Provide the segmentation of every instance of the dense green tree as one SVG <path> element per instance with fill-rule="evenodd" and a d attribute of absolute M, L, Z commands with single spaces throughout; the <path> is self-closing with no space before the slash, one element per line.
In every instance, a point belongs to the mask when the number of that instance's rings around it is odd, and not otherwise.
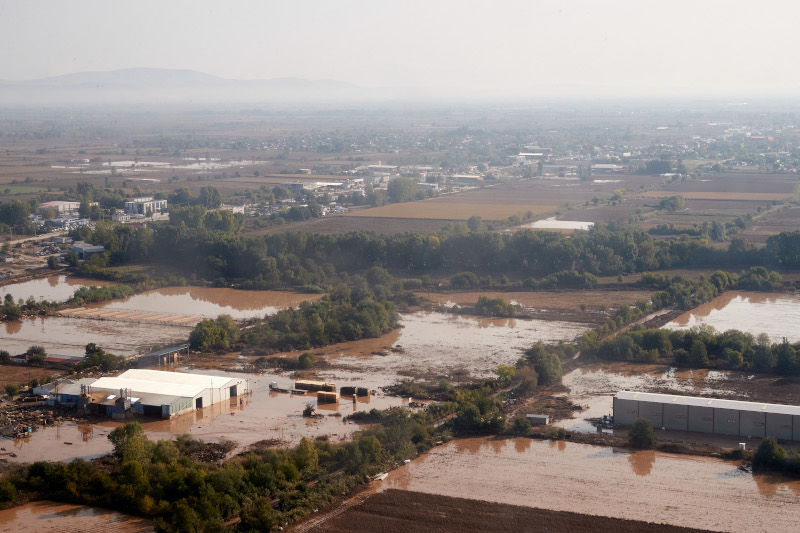
<path fill-rule="evenodd" d="M 390 181 L 387 187 L 387 193 L 390 202 L 395 203 L 407 202 L 415 200 L 417 191 L 417 182 L 413 178 L 397 177 Z"/>
<path fill-rule="evenodd" d="M 216 209 L 220 207 L 222 203 L 221 195 L 218 189 L 212 186 L 205 186 L 200 189 L 198 200 L 201 205 L 208 209 Z"/>
<path fill-rule="evenodd" d="M 656 438 L 654 430 L 650 421 L 645 418 L 638 418 L 629 431 L 629 441 L 632 446 L 642 449 L 650 449 L 654 447 L 656 443 Z"/>
<path fill-rule="evenodd" d="M 706 345 L 701 339 L 695 339 L 692 343 L 689 352 L 689 358 L 688 363 L 691 368 L 707 368 L 709 363 L 708 355 Z"/>
<path fill-rule="evenodd" d="M 528 350 L 526 352 L 527 359 L 532 363 L 538 379 L 538 384 L 546 386 L 559 382 L 562 376 L 562 368 L 560 358 L 554 353 L 548 351 L 544 344 L 540 341 Z"/>
<path fill-rule="evenodd" d="M 10 383 L 5 385 L 5 391 L 6 393 L 9 397 L 11 399 L 19 393 L 19 386 Z"/>
<path fill-rule="evenodd" d="M 786 451 L 780 446 L 774 437 L 764 437 L 761 442 L 753 458 L 753 465 L 754 469 L 772 469 L 781 468 L 786 458 Z"/>
<path fill-rule="evenodd" d="M 662 199 L 659 204 L 659 208 L 667 211 L 672 212 L 682 210 L 685 208 L 685 201 L 683 197 L 679 195 L 675 195 Z"/>

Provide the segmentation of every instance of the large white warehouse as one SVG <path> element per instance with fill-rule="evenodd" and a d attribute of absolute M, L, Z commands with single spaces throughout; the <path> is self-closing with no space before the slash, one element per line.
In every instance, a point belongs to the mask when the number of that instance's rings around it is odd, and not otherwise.
<path fill-rule="evenodd" d="M 800 441 L 800 406 L 729 400 L 627 391 L 621 391 L 614 396 L 613 405 L 614 422 L 625 425 L 631 425 L 639 418 L 647 418 L 655 428 L 660 428 L 735 436 L 756 437 L 772 436 L 778 439 Z"/>
<path fill-rule="evenodd" d="M 141 415 L 167 419 L 184 412 L 202 408 L 249 393 L 249 384 L 246 379 L 223 376 L 192 374 L 144 369 L 131 369 L 115 377 L 103 377 L 86 386 L 86 393 L 91 403 L 86 407 L 100 414 L 110 414 L 118 418 L 128 410 Z M 105 404 L 106 409 L 100 409 Z"/>

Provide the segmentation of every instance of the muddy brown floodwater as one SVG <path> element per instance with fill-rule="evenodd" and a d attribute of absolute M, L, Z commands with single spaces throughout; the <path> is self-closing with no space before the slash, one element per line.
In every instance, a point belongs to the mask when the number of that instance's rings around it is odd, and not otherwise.
<path fill-rule="evenodd" d="M 153 346 L 186 341 L 194 323 L 201 318 L 213 318 L 226 313 L 237 319 L 261 317 L 287 307 L 295 307 L 304 301 L 315 301 L 323 296 L 318 294 L 307 294 L 277 291 L 242 291 L 224 288 L 186 287 L 166 287 L 122 299 L 86 306 L 91 309 L 118 310 L 121 319 L 117 320 L 114 314 L 103 313 L 103 320 L 98 320 L 98 313 L 73 310 L 75 316 L 60 316 L 38 317 L 3 323 L 0 327 L 0 347 L 14 354 L 22 353 L 32 345 L 43 345 L 48 353 L 62 355 L 83 355 L 87 343 L 92 342 L 113 353 L 126 356 L 146 352 Z M 47 300 L 64 300 L 70 297 L 76 288 L 88 285 L 108 285 L 90 280 L 60 276 L 50 277 L 4 287 L 11 295 L 25 299 L 29 296 L 42 297 Z M 179 319 L 183 316 L 195 318 L 181 324 L 156 323 L 164 318 Z"/>
<path fill-rule="evenodd" d="M 25 282 L 12 284 L 0 287 L 0 298 L 4 298 L 6 294 L 11 294 L 15 301 L 21 299 L 26 300 L 31 296 L 37 301 L 42 299 L 49 301 L 64 301 L 69 299 L 77 288 L 88 286 L 108 286 L 114 284 L 106 281 L 54 274 L 46 277 Z"/>
<path fill-rule="evenodd" d="M 184 314 L 210 318 L 215 318 L 222 314 L 228 314 L 235 319 L 260 318 L 288 307 L 296 307 L 304 301 L 317 301 L 324 295 L 275 291 L 253 291 L 203 287 L 166 287 L 135 295 L 121 300 L 114 300 L 99 306 L 105 309 L 171 314 Z"/>
<path fill-rule="evenodd" d="M 387 480 L 373 483 L 375 491 L 390 488 L 593 515 L 648 521 L 719 531 L 777 532 L 795 532 L 800 522 L 800 481 L 771 476 L 755 476 L 738 468 L 735 463 L 710 458 L 673 455 L 650 451 L 633 452 L 560 441 L 539 441 L 523 438 L 474 438 L 452 441 L 389 473 Z"/>
<path fill-rule="evenodd" d="M 420 312 L 401 315 L 401 329 L 381 338 L 377 344 L 396 348 L 382 351 L 382 355 L 352 353 L 347 348 L 347 343 L 340 345 L 338 350 L 329 353 L 326 359 L 335 368 L 318 372 L 321 377 L 333 379 L 353 379 L 371 383 L 376 387 L 389 385 L 404 377 L 423 377 L 452 376 L 459 371 L 466 371 L 470 377 L 489 377 L 500 364 L 514 364 L 523 352 L 538 341 L 548 342 L 569 341 L 590 328 L 584 323 L 520 319 L 481 318 L 436 312 Z"/>
<path fill-rule="evenodd" d="M 0 347 L 14 354 L 23 353 L 32 345 L 43 345 L 48 354 L 69 355 L 84 355 L 85 345 L 91 342 L 117 355 L 129 355 L 146 352 L 149 346 L 186 341 L 192 329 L 185 327 L 148 324 L 141 323 L 92 320 L 66 317 L 49 316 L 28 318 L 0 323 Z"/>
<path fill-rule="evenodd" d="M 719 333 L 733 328 L 756 335 L 766 333 L 773 342 L 780 342 L 784 337 L 791 342 L 800 342 L 800 329 L 796 328 L 800 320 L 800 296 L 795 294 L 781 294 L 739 291 L 729 291 L 682 315 L 663 327 L 670 329 L 684 329 L 703 324 L 713 326 Z"/>
<path fill-rule="evenodd" d="M 631 305 L 641 299 L 649 300 L 650 292 L 646 291 L 626 290 L 622 291 L 602 290 L 563 291 L 541 291 L 523 292 L 519 291 L 503 292 L 493 292 L 477 291 L 440 293 L 418 292 L 419 295 L 428 299 L 435 303 L 451 306 L 455 304 L 462 305 L 474 305 L 480 295 L 489 298 L 502 298 L 510 303 L 528 308 L 537 309 L 565 308 L 578 309 L 582 304 L 589 309 L 606 309 L 623 304 Z"/>
<path fill-rule="evenodd" d="M 343 421 L 344 416 L 360 410 L 397 408 L 407 405 L 408 400 L 379 394 L 357 398 L 354 404 L 351 397 L 342 397 L 338 404 L 317 404 L 316 394 L 297 395 L 269 391 L 269 382 L 276 381 L 281 388 L 292 389 L 294 380 L 282 375 L 256 375 L 204 370 L 200 369 L 197 373 L 249 378 L 253 394 L 232 399 L 166 420 L 138 419 L 151 440 L 170 439 L 184 433 L 207 442 L 235 441 L 239 451 L 261 440 L 279 440 L 284 445 L 295 445 L 304 436 L 309 438 L 326 437 L 333 441 L 343 440 L 366 426 Z M 100 419 L 89 423 L 70 423 L 39 429 L 26 438 L 0 440 L 3 457 L 15 462 L 29 462 L 44 458 L 51 460 L 66 460 L 97 457 L 112 452 L 112 447 L 106 435 L 122 423 L 109 419 Z M 313 404 L 320 418 L 304 418 L 301 414 L 307 404 Z M 8 453 L 15 453 L 17 458 L 11 458 Z M 337 382 L 339 387 L 348 382 Z"/>
<path fill-rule="evenodd" d="M 17 533 L 36 533 L 45 531 L 74 532 L 111 531 L 123 533 L 153 532 L 154 528 L 151 521 L 118 512 L 96 507 L 85 506 L 46 501 L 36 501 L 22 506 L 0 511 L 0 531 L 13 531 Z"/>
<path fill-rule="evenodd" d="M 710 370 L 706 369 L 688 370 L 654 364 L 640 364 L 620 362 L 602 362 L 580 367 L 564 375 L 562 382 L 570 391 L 566 395 L 572 403 L 585 407 L 582 411 L 573 411 L 573 417 L 554 421 L 553 425 L 564 428 L 571 432 L 594 433 L 599 431 L 592 420 L 613 414 L 613 397 L 615 393 L 624 390 L 716 397 L 791 404 L 798 402 L 796 386 L 788 385 L 778 386 L 774 383 L 780 378 L 773 376 L 757 376 L 743 372 Z M 658 440 L 736 448 L 742 441 L 750 448 L 757 448 L 761 439 L 739 436 L 732 437 L 720 435 L 668 430 L 654 427 Z M 601 432 L 625 436 L 628 429 L 604 427 Z M 785 443 L 786 447 L 798 447 L 791 443 Z"/>

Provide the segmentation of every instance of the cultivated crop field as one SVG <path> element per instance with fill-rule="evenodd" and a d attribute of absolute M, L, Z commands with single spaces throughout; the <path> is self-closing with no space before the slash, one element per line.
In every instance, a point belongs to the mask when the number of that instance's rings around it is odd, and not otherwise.
<path fill-rule="evenodd" d="M 755 243 L 765 243 L 769 236 L 776 235 L 782 232 L 800 231 L 800 208 L 796 207 L 788 207 L 772 211 L 759 218 L 751 226 L 739 234 L 744 238 Z"/>
<path fill-rule="evenodd" d="M 687 200 L 710 200 L 733 201 L 759 201 L 763 202 L 774 201 L 786 201 L 792 197 L 791 193 L 750 192 L 697 191 L 677 192 L 670 188 L 669 190 L 662 190 L 646 191 L 641 194 L 646 198 L 655 198 L 659 199 L 669 197 L 678 194 Z"/>
<path fill-rule="evenodd" d="M 683 193 L 697 192 L 760 193 L 787 194 L 791 195 L 795 187 L 799 182 L 796 175 L 788 174 L 775 174 L 751 172 L 723 172 L 725 173 L 705 174 L 698 178 L 690 180 L 671 182 L 667 188 L 673 194 L 680 194 L 686 198 L 689 198 Z"/>
<path fill-rule="evenodd" d="M 403 219 L 462 220 L 466 220 L 473 216 L 478 216 L 485 220 L 492 221 L 504 220 L 511 216 L 529 212 L 536 216 L 554 212 L 557 208 L 551 205 L 504 204 L 494 203 L 468 203 L 444 202 L 449 198 L 386 205 L 382 207 L 353 212 L 348 216 L 357 217 L 385 217 Z"/>
<path fill-rule="evenodd" d="M 390 489 L 372 495 L 352 506 L 346 504 L 345 511 L 321 516 L 300 524 L 289 531 L 331 532 L 349 530 L 356 524 L 370 524 L 370 530 L 388 533 L 403 533 L 410 531 L 430 533 L 450 531 L 471 532 L 500 531 L 546 531 L 556 533 L 575 533 L 587 531 L 612 531 L 620 533 L 689 533 L 702 531 L 696 529 L 637 521 L 510 505 L 401 490 Z"/>
<path fill-rule="evenodd" d="M 311 233 L 328 234 L 346 233 L 353 231 L 371 231 L 381 234 L 391 234 L 409 232 L 425 234 L 431 234 L 439 232 L 449 223 L 459 222 L 460 220 L 399 218 L 381 217 L 335 215 L 312 219 L 287 225 L 280 225 L 263 228 L 245 228 L 246 235 L 263 235 L 280 233 L 288 231 L 302 231 Z"/>
<path fill-rule="evenodd" d="M 598 182 L 559 178 L 549 179 L 531 178 L 472 190 L 462 193 L 424 201 L 401 204 L 394 204 L 350 214 L 354 216 L 385 217 L 413 219 L 465 220 L 473 216 L 479 216 L 486 220 L 504 220 L 513 215 L 521 215 L 529 211 L 536 217 L 553 214 L 560 210 L 583 205 L 595 198 L 606 200 L 618 189 L 637 190 L 642 187 L 648 187 L 658 183 L 658 178 L 643 176 L 614 176 L 613 179 L 604 179 Z"/>

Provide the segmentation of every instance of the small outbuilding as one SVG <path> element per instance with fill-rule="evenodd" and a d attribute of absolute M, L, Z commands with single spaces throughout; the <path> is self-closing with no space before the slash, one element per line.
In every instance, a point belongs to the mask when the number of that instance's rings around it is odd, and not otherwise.
<path fill-rule="evenodd" d="M 543 414 L 526 414 L 526 418 L 531 425 L 550 425 L 550 416 Z"/>

